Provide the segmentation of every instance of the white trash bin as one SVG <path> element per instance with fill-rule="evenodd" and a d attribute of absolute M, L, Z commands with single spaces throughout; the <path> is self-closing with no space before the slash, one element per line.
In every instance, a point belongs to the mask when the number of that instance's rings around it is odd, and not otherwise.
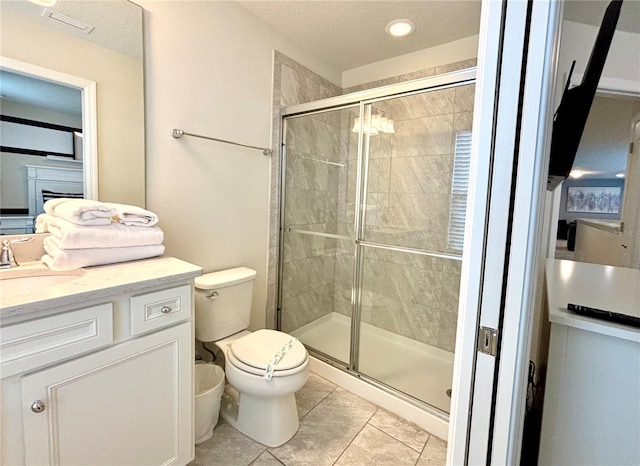
<path fill-rule="evenodd" d="M 209 439 L 213 433 L 213 429 L 216 425 L 218 421 L 220 408 L 221 398 L 224 388 L 225 374 L 223 369 L 219 366 L 207 363 L 195 364 L 195 382 L 196 386 L 195 407 L 195 444 L 201 443 Z"/>

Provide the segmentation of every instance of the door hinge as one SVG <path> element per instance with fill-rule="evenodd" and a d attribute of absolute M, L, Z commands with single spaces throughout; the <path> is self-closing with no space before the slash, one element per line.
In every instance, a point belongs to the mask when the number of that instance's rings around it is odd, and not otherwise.
<path fill-rule="evenodd" d="M 634 149 L 634 142 L 631 142 L 629 146 L 629 152 L 630 154 L 633 153 Z"/>
<path fill-rule="evenodd" d="M 496 356 L 497 352 L 498 334 L 498 330 L 493 328 L 487 327 L 479 327 L 477 351 L 494 356 Z"/>

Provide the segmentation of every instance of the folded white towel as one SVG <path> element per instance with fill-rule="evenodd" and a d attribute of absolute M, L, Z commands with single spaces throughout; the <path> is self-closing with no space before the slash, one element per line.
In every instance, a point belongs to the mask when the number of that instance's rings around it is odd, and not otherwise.
<path fill-rule="evenodd" d="M 111 218 L 117 214 L 115 209 L 102 202 L 83 199 L 61 198 L 57 198 L 46 201 L 43 206 L 46 213 L 80 225 L 107 225 L 111 223 Z"/>
<path fill-rule="evenodd" d="M 35 233 L 45 233 L 49 231 L 48 228 L 48 222 L 51 218 L 55 218 L 54 217 L 48 214 L 44 213 L 37 216 L 35 222 Z"/>
<path fill-rule="evenodd" d="M 163 245 L 152 245 L 112 248 L 68 249 L 61 249 L 56 246 L 51 237 L 46 237 L 43 243 L 44 248 L 47 253 L 42 257 L 42 261 L 52 270 L 57 271 L 72 270 L 84 267 L 109 264 L 142 259 L 158 256 L 163 254 L 165 249 Z"/>
<path fill-rule="evenodd" d="M 152 226 L 158 223 L 158 216 L 154 213 L 140 207 L 130 205 L 113 203 L 106 203 L 109 207 L 113 208 L 116 212 L 117 221 L 126 225 L 137 226 Z"/>
<path fill-rule="evenodd" d="M 163 231 L 157 226 L 143 228 L 136 226 L 129 226 L 116 222 L 102 226 L 90 226 L 78 225 L 47 214 L 40 214 L 36 220 L 36 225 L 47 226 L 41 232 L 50 232 L 56 246 L 62 249 L 80 249 L 100 247 L 105 248 L 124 247 L 161 244 L 163 240 Z"/>

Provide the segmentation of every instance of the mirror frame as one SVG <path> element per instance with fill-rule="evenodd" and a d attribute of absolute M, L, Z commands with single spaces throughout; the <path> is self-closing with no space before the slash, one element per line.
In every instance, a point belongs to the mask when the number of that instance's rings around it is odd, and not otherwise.
<path fill-rule="evenodd" d="M 0 55 L 0 68 L 16 73 L 35 77 L 47 81 L 75 88 L 81 91 L 82 99 L 83 161 L 83 169 L 84 199 L 98 200 L 98 185 L 97 116 L 96 82 L 21 61 Z"/>

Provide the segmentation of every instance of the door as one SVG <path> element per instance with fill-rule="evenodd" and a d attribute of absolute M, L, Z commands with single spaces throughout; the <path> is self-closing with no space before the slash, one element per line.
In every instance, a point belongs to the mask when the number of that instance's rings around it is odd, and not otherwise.
<path fill-rule="evenodd" d="M 449 413 L 462 259 L 466 199 L 475 86 L 472 80 L 463 80 L 405 95 L 377 99 L 365 105 L 365 111 L 373 117 L 383 115 L 395 121 L 393 134 L 369 133 L 365 144 L 362 207 L 362 227 L 358 233 L 359 307 L 356 370 L 360 373 L 429 405 L 440 414 Z"/>
<path fill-rule="evenodd" d="M 192 416 L 193 393 L 192 388 L 191 325 L 187 323 L 118 345 L 24 377 L 21 382 L 26 460 L 26 465 L 135 465 L 186 464 L 190 460 L 193 447 Z"/>
<path fill-rule="evenodd" d="M 555 70 L 554 53 L 559 44 L 559 26 L 561 15 L 561 1 L 534 0 L 529 2 L 513 1 L 484 1 L 482 7 L 469 196 L 461 278 L 461 292 L 455 354 L 447 464 L 519 464 L 523 425 L 529 340 L 538 262 L 538 247 L 542 234 L 541 213 L 545 188 Z"/>
<path fill-rule="evenodd" d="M 636 114 L 634 118 L 631 130 L 631 140 L 626 169 L 623 207 L 622 211 L 623 233 L 623 237 L 629 252 L 625 255 L 628 262 L 624 266 L 631 268 L 640 268 L 640 210 L 638 206 L 640 205 L 640 114 Z"/>
<path fill-rule="evenodd" d="M 350 341 L 352 310 L 351 303 L 352 276 L 354 265 L 356 219 L 360 161 L 359 150 L 361 139 L 351 130 L 360 111 L 356 104 L 341 109 L 316 112 L 285 120 L 283 161 L 284 187 L 281 223 L 280 252 L 280 282 L 278 328 L 300 339 L 306 346 L 346 367 L 350 360 Z"/>

